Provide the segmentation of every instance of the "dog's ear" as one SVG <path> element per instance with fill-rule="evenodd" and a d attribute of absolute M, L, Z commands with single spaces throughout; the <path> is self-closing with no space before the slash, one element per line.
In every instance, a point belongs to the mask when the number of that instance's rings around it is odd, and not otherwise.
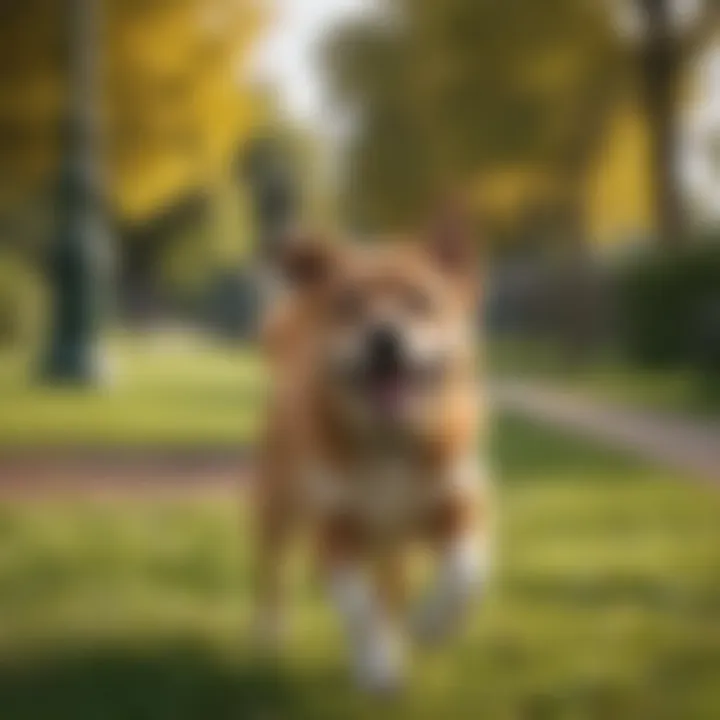
<path fill-rule="evenodd" d="M 288 238 L 281 252 L 280 263 L 281 270 L 287 282 L 292 286 L 298 289 L 309 289 L 316 288 L 324 284 L 330 276 L 334 264 L 335 252 L 330 242 L 321 236 L 297 234 Z"/>
<path fill-rule="evenodd" d="M 426 235 L 426 245 L 434 261 L 447 273 L 465 277 L 476 274 L 479 260 L 479 250 L 473 218 L 466 201 L 457 193 L 445 198 L 438 206 L 430 220 Z"/>

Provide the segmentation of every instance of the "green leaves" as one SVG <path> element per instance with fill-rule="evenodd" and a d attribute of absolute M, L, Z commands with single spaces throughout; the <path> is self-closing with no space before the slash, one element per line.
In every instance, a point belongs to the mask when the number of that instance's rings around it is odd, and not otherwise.
<path fill-rule="evenodd" d="M 471 183 L 500 169 L 523 167 L 548 175 L 548 182 L 576 185 L 575 164 L 585 162 L 595 144 L 583 132 L 590 116 L 602 115 L 615 86 L 621 53 L 606 5 L 565 0 L 511 0 L 496 2 L 489 0 L 397 0 L 390 5 L 394 15 L 346 27 L 330 42 L 327 63 L 338 102 L 354 110 L 357 125 L 347 168 L 350 201 L 371 225 L 403 223 L 416 218 L 434 192 L 434 183 Z"/>

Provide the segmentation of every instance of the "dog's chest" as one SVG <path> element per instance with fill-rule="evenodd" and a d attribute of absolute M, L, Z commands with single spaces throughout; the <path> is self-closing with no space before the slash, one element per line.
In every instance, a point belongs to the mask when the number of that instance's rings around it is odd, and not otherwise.
<path fill-rule="evenodd" d="M 370 457 L 353 467 L 347 468 L 342 472 L 334 472 L 316 467 L 311 474 L 311 482 L 313 503 L 318 510 L 333 512 L 341 512 L 355 517 L 373 531 L 383 534 L 401 531 L 419 520 L 438 497 L 438 484 L 428 471 L 419 464 L 403 457 L 383 455 L 379 457 Z"/>
<path fill-rule="evenodd" d="M 355 469 L 347 481 L 352 487 L 357 509 L 369 523 L 382 526 L 408 522 L 419 510 L 425 495 L 427 482 L 422 470 L 402 458 L 390 458 L 370 460 Z"/>

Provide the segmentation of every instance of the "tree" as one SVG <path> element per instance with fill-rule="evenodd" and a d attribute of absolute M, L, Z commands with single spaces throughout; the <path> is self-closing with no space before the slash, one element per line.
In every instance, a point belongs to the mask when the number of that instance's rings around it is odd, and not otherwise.
<path fill-rule="evenodd" d="M 404 35 L 391 26 L 371 21 L 349 25 L 341 29 L 328 41 L 325 55 L 334 101 L 343 108 L 355 129 L 344 154 L 341 196 L 341 203 L 352 225 L 363 229 L 403 227 L 415 217 L 418 209 L 427 202 L 433 173 L 430 142 L 421 121 L 422 105 L 414 87 L 415 77 L 413 58 Z"/>
<path fill-rule="evenodd" d="M 717 33 L 720 25 L 720 6 L 713 0 L 698 0 L 695 4 L 676 0 L 631 0 L 638 20 L 637 47 L 643 101 L 651 142 L 651 175 L 653 179 L 654 204 L 659 242 L 669 250 L 678 247 L 687 236 L 684 200 L 678 172 L 679 146 L 678 118 L 683 87 L 694 55 L 712 33 Z M 687 8 L 689 18 L 684 12 Z"/>
<path fill-rule="evenodd" d="M 47 374 L 55 378 L 84 381 L 95 375 L 93 341 L 95 337 L 96 286 L 108 284 L 98 275 L 97 256 L 103 252 L 103 227 L 109 205 L 124 221 L 139 222 L 202 188 L 210 194 L 226 187 L 238 146 L 252 133 L 252 93 L 239 74 L 262 19 L 253 0 L 75 0 L 65 3 L 50 0 L 4 3 L 0 9 L 0 58 L 4 72 L 0 79 L 0 154 L 4 171 L 0 180 L 0 199 L 11 207 L 43 185 L 55 185 L 51 178 L 62 174 L 51 253 L 55 292 L 53 332 L 46 362 Z M 95 138 L 103 125 L 107 151 L 101 153 Z M 100 26 L 95 15 L 102 7 L 105 22 Z M 108 176 L 107 193 L 101 178 Z"/>
<path fill-rule="evenodd" d="M 242 72 L 249 60 L 249 52 L 266 19 L 253 0 L 94 0 L 103 6 L 101 102 L 105 131 L 109 198 L 115 212 L 124 220 L 142 221 L 224 171 L 242 142 L 252 134 L 254 117 L 254 91 Z M 0 3 L 0 199 L 17 205 L 17 197 L 33 193 L 55 175 L 59 160 L 58 127 L 67 97 L 63 32 L 68 4 L 54 0 L 27 0 Z"/>
<path fill-rule="evenodd" d="M 511 0 L 501 3 L 488 0 L 394 0 L 392 22 L 385 18 L 346 29 L 332 41 L 327 66 L 333 78 L 338 102 L 350 110 L 355 128 L 347 164 L 354 192 L 362 205 L 374 197 L 386 205 L 411 206 L 416 219 L 436 183 L 476 186 L 479 180 L 510 168 L 532 168 L 546 174 L 550 185 L 562 187 L 567 207 L 565 222 L 577 216 L 582 197 L 578 182 L 592 156 L 622 74 L 618 68 L 625 62 L 605 6 L 573 0 Z"/>

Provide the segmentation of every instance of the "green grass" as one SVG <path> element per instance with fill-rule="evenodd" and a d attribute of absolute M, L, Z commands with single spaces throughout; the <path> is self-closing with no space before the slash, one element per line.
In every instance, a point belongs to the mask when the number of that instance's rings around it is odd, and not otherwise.
<path fill-rule="evenodd" d="M 104 388 L 87 390 L 44 387 L 37 382 L 35 356 L 21 352 L 0 352 L 0 450 L 45 447 L 122 448 L 238 446 L 251 440 L 258 426 L 258 399 L 263 392 L 264 380 L 258 359 L 251 350 L 204 344 L 181 338 L 162 343 L 152 338 L 117 338 L 110 344 L 111 382 Z M 494 374 L 533 377 L 575 389 L 592 397 L 642 407 L 693 413 L 716 413 L 719 405 L 699 386 L 697 377 L 690 372 L 652 373 L 636 370 L 605 358 L 589 367 L 569 371 L 551 349 L 535 344 L 502 342 L 491 345 L 490 364 Z"/>
<path fill-rule="evenodd" d="M 503 340 L 492 343 L 489 352 L 489 363 L 494 375 L 530 378 L 574 390 L 588 397 L 629 407 L 698 416 L 720 415 L 720 393 L 708 380 L 692 369 L 677 369 L 653 370 L 635 367 L 608 352 L 601 353 L 590 362 L 577 366 L 571 366 L 564 361 L 558 349 L 547 343 Z"/>
<path fill-rule="evenodd" d="M 246 525 L 238 503 L 221 498 L 198 500 L 53 501 L 7 502 L 0 509 L 0 712 L 3 720 L 53 718 L 79 720 L 274 718 L 281 720 L 364 717 L 529 719 L 702 720 L 720 716 L 720 493 L 672 477 L 662 477 L 627 458 L 508 417 L 501 422 L 494 444 L 502 512 L 499 575 L 465 637 L 437 655 L 415 657 L 407 695 L 387 705 L 359 697 L 347 681 L 338 629 L 314 579 L 301 580 L 296 590 L 294 635 L 286 656 L 275 668 L 257 662 L 246 640 L 249 591 Z"/>
<path fill-rule="evenodd" d="M 97 447 L 238 445 L 248 440 L 257 425 L 257 402 L 263 387 L 262 373 L 257 359 L 247 350 L 211 346 L 179 340 L 162 344 L 156 341 L 126 338 L 112 342 L 108 354 L 111 367 L 111 380 L 106 387 L 90 390 L 42 387 L 36 380 L 32 356 L 20 352 L 0 354 L 0 447 L 72 446 Z"/>

